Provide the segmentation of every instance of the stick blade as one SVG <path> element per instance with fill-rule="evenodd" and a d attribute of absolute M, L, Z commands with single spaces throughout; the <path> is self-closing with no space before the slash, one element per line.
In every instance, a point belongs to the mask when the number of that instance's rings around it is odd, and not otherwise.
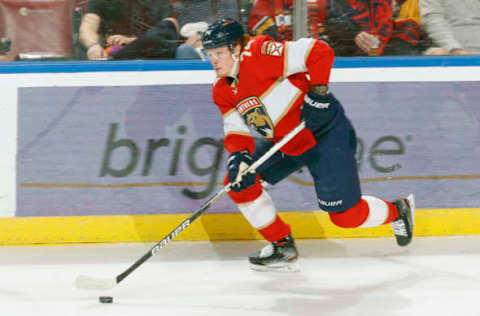
<path fill-rule="evenodd" d="M 117 285 L 117 281 L 115 279 L 111 278 L 99 278 L 91 277 L 83 275 L 79 275 L 76 280 L 75 283 L 77 288 L 81 289 L 92 290 L 108 290 L 113 288 Z"/>

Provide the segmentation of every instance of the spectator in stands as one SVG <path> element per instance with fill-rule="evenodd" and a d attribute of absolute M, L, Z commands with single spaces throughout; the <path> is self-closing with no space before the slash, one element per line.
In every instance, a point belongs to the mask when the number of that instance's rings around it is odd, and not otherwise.
<path fill-rule="evenodd" d="M 163 59 L 174 58 L 176 49 L 179 43 L 178 24 L 169 0 L 140 0 L 136 1 L 122 0 L 90 0 L 82 20 L 79 33 L 80 41 L 87 50 L 88 59 L 93 60 L 105 59 L 109 57 L 116 59 Z"/>
<path fill-rule="evenodd" d="M 428 38 L 421 26 L 418 0 L 393 0 L 393 15 L 394 19 L 392 36 L 385 49 L 383 55 L 422 55 L 423 51 L 427 49 L 430 45 Z"/>
<path fill-rule="evenodd" d="M 432 39 L 435 46 L 424 53 L 427 55 L 461 55 L 480 54 L 480 0 L 474 0 L 448 1 L 442 0 L 420 0 L 420 11 L 422 23 L 428 34 Z"/>
<path fill-rule="evenodd" d="M 381 55 L 391 36 L 392 30 L 392 9 L 391 0 L 308 0 L 309 36 L 327 41 L 335 51 L 336 55 L 342 56 Z M 293 39 L 293 0 L 255 0 L 248 21 L 249 31 L 254 35 L 267 34 L 280 41 Z"/>
<path fill-rule="evenodd" d="M 208 58 L 203 50 L 203 47 L 201 39 L 202 34 L 206 30 L 208 26 L 208 22 L 199 22 L 195 23 L 188 23 L 183 26 L 180 31 L 180 35 L 185 38 L 185 42 L 178 47 L 176 51 L 176 59 L 195 59 L 208 60 Z"/>

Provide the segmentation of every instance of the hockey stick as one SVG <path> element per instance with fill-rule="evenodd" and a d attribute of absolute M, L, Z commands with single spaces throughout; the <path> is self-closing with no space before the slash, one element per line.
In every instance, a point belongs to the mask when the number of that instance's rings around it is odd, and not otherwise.
<path fill-rule="evenodd" d="M 76 286 L 81 289 L 107 290 L 113 288 L 146 261 L 151 257 L 157 254 L 159 250 L 168 244 L 173 239 L 189 226 L 196 219 L 206 211 L 211 206 L 216 202 L 226 193 L 231 189 L 231 182 L 207 201 L 187 219 L 180 224 L 170 233 L 159 242 L 127 269 L 114 278 L 96 278 L 83 275 L 79 275 L 76 280 Z M 273 146 L 261 157 L 257 160 L 247 169 L 243 173 L 253 172 L 268 159 L 296 135 L 305 127 L 305 123 L 302 122 L 285 136 L 277 143 Z"/>

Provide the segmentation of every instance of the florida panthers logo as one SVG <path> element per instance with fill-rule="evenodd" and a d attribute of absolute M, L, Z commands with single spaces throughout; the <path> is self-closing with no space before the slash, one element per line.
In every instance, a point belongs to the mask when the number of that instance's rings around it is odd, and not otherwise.
<path fill-rule="evenodd" d="M 236 105 L 237 109 L 242 116 L 247 125 L 256 130 L 260 134 L 267 139 L 272 139 L 274 136 L 274 127 L 270 118 L 266 111 L 265 107 L 261 101 L 258 97 L 249 97 L 242 100 Z"/>

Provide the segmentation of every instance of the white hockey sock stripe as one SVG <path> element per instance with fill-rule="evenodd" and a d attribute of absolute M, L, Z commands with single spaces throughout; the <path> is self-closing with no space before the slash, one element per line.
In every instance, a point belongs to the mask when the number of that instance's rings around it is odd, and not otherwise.
<path fill-rule="evenodd" d="M 387 204 L 382 200 L 378 198 L 371 196 L 362 196 L 362 199 L 366 201 L 368 205 L 369 209 L 369 214 L 366 220 L 360 227 L 373 227 L 382 225 L 386 220 L 389 214 L 389 208 Z"/>
<path fill-rule="evenodd" d="M 250 224 L 257 229 L 263 228 L 274 221 L 276 217 L 277 212 L 274 204 L 269 195 L 263 190 L 262 193 L 256 200 L 246 203 L 238 204 L 239 209 Z"/>

